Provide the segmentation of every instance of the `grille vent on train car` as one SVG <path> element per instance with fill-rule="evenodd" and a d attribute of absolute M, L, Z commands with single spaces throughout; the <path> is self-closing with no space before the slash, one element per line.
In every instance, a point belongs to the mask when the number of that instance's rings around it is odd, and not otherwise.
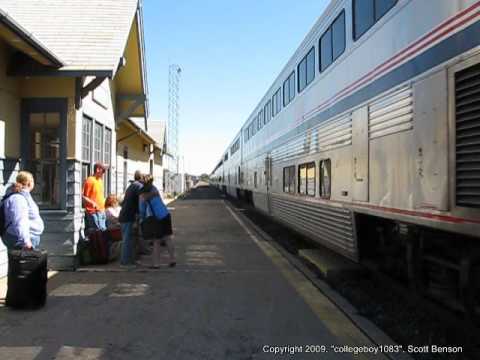
<path fill-rule="evenodd" d="M 455 80 L 456 141 L 456 205 L 465 207 L 476 208 L 480 208 L 480 63 L 455 73 Z"/>

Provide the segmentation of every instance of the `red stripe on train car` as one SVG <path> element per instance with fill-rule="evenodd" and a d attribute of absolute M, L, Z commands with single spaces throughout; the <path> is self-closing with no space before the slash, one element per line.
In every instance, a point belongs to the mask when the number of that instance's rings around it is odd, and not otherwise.
<path fill-rule="evenodd" d="M 360 86 L 371 80 L 376 76 L 380 75 L 408 57 L 414 55 L 422 50 L 435 41 L 462 26 L 476 17 L 480 16 L 480 13 L 476 13 L 472 15 L 437 35 L 413 51 L 409 51 L 436 33 L 442 30 L 449 25 L 467 14 L 474 11 L 480 7 L 480 0 L 478 2 L 466 9 L 458 13 L 454 16 L 448 19 L 431 31 L 403 49 L 398 53 L 375 68 L 340 91 L 336 94 L 302 116 L 299 120 L 303 120 L 311 114 L 320 110 L 339 98 L 347 95 L 352 91 L 356 89 Z M 404 55 L 407 51 L 409 54 Z"/>

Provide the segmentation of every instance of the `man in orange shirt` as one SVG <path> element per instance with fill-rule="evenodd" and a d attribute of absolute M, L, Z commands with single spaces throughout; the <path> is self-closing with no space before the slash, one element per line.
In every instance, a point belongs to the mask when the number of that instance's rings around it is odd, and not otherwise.
<path fill-rule="evenodd" d="M 86 213 L 86 229 L 93 229 L 106 230 L 106 217 L 104 204 L 105 204 L 103 177 L 106 167 L 101 163 L 96 163 L 94 166 L 94 175 L 87 178 L 83 187 L 83 200 Z"/>

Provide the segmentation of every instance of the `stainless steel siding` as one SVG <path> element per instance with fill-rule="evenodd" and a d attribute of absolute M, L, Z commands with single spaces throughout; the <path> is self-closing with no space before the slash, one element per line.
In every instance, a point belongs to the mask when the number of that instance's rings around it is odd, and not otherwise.
<path fill-rule="evenodd" d="M 253 198 L 254 206 L 259 209 L 263 211 L 268 213 L 268 204 L 267 195 L 266 193 L 258 192 L 253 192 Z"/>
<path fill-rule="evenodd" d="M 278 148 L 272 151 L 272 158 L 274 162 L 284 161 L 315 153 L 332 149 L 352 144 L 352 120 L 350 114 L 346 114 L 329 120 L 303 132 Z"/>
<path fill-rule="evenodd" d="M 272 210 L 273 216 L 283 221 L 299 231 L 310 237 L 314 240 L 341 253 L 345 256 L 358 261 L 358 254 L 356 238 L 354 231 L 353 216 L 352 211 L 341 207 L 331 206 L 299 199 L 289 198 L 277 195 L 272 195 Z"/>
<path fill-rule="evenodd" d="M 411 130 L 413 127 L 413 99 L 411 86 L 409 85 L 387 95 L 372 103 L 369 107 L 369 129 L 370 139 L 374 139 L 379 137 L 397 133 L 402 131 Z"/>

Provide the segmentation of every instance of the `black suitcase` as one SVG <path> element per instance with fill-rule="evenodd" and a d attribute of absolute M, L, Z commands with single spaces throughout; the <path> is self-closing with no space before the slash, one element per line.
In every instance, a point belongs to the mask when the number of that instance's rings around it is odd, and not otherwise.
<path fill-rule="evenodd" d="M 89 236 L 89 245 L 88 243 L 91 259 L 93 264 L 107 264 L 109 260 L 109 251 L 110 247 L 109 238 L 106 231 L 98 230 L 90 233 Z"/>
<path fill-rule="evenodd" d="M 8 271 L 6 305 L 13 308 L 24 309 L 32 309 L 41 307 L 45 305 L 47 296 L 47 281 L 48 277 L 47 262 L 47 252 L 36 250 L 10 250 L 8 253 Z"/>

